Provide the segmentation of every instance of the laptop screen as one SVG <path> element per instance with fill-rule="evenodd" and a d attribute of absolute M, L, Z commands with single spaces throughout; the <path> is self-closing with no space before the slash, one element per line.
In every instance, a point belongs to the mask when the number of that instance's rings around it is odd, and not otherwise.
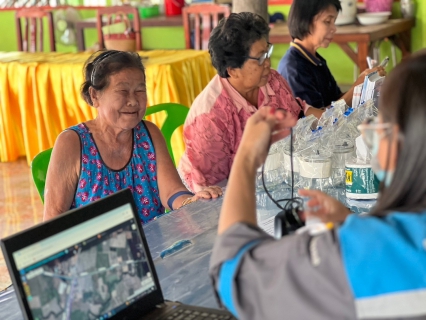
<path fill-rule="evenodd" d="M 34 319 L 107 319 L 124 309 L 130 304 L 157 289 L 155 283 L 153 273 L 148 262 L 145 249 L 130 204 L 125 204 L 103 214 L 14 252 L 13 257 L 21 278 L 26 298 Z"/>

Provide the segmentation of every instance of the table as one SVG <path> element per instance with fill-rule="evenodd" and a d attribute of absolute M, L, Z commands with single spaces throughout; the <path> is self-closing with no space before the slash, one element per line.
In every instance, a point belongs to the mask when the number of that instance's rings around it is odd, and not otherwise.
<path fill-rule="evenodd" d="M 183 19 L 181 14 L 176 16 L 161 16 L 143 19 L 140 19 L 141 28 L 146 27 L 165 27 L 178 26 L 183 27 Z M 96 17 L 90 18 L 79 21 L 74 24 L 76 32 L 76 37 L 77 47 L 78 51 L 82 51 L 86 50 L 85 43 L 84 33 L 84 29 L 89 28 L 97 28 L 97 19 Z M 107 21 L 103 21 L 104 24 Z"/>
<path fill-rule="evenodd" d="M 401 51 L 404 57 L 411 53 L 411 30 L 415 25 L 415 19 L 390 19 L 384 23 L 376 25 L 365 26 L 352 24 L 354 25 L 337 26 L 337 30 L 332 41 L 337 43 L 358 67 L 361 71 L 367 69 L 367 63 L 366 59 L 369 54 L 370 48 L 378 41 L 388 37 Z M 292 40 L 286 23 L 276 23 L 271 29 L 269 39 L 270 43 L 290 43 Z M 349 45 L 350 42 L 355 42 L 359 46 L 356 53 Z"/>
<path fill-rule="evenodd" d="M 176 300 L 188 304 L 207 307 L 218 308 L 208 274 L 208 269 L 210 257 L 217 230 L 217 225 L 223 198 L 212 200 L 201 200 L 159 218 L 147 224 L 143 227 L 159 278 L 164 297 L 170 300 Z M 12 287 L 6 291 L 0 294 L 0 320 L 21 320 L 22 315 Z M 280 211 L 262 191 L 256 194 L 257 200 L 257 211 L 258 219 L 263 221 L 275 215 Z M 162 259 L 159 254 L 178 240 L 192 240 L 192 245 Z M 357 214 L 368 211 L 374 203 L 373 201 L 346 201 L 347 205 Z M 289 188 L 283 186 L 272 192 L 273 197 L 277 199 L 286 197 L 289 193 Z M 329 193 L 341 200 L 345 200 L 344 190 L 337 189 Z"/>
<path fill-rule="evenodd" d="M 56 53 L 0 52 L 0 161 L 14 161 L 20 156 L 26 156 L 28 163 L 41 151 L 52 147 L 58 134 L 63 130 L 78 123 L 92 119 L 96 116 L 96 110 L 87 105 L 80 95 L 80 87 L 83 82 L 82 68 L 90 53 Z M 216 72 L 211 63 L 210 57 L 207 51 L 184 50 L 154 50 L 140 52 L 146 67 L 148 106 L 168 102 L 180 103 L 189 107 L 197 96 L 209 82 Z M 185 148 L 182 137 L 182 128 L 174 136 L 172 142 L 177 162 Z M 162 113 L 147 117 L 157 125 L 161 125 L 166 115 Z"/>

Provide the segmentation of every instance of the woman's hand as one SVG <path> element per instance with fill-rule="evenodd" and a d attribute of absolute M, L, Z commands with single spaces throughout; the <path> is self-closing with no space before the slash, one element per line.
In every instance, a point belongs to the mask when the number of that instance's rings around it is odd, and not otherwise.
<path fill-rule="evenodd" d="M 275 110 L 274 108 L 268 107 L 263 107 L 250 117 L 247 122 L 244 131 L 243 136 L 236 156 L 245 158 L 244 162 L 250 161 L 250 165 L 253 165 L 257 168 L 261 166 L 265 161 L 271 144 L 289 135 L 290 131 L 289 129 L 296 124 L 297 120 L 292 114 L 280 109 Z"/>
<path fill-rule="evenodd" d="M 343 222 L 350 213 L 350 210 L 346 207 L 340 202 L 332 197 L 318 190 L 310 190 L 300 189 L 298 194 L 304 197 L 309 197 L 310 199 L 306 204 L 309 209 L 305 213 L 306 216 L 314 216 L 320 218 L 322 222 Z"/>
<path fill-rule="evenodd" d="M 386 76 L 387 72 L 386 71 L 383 67 L 379 66 L 371 69 L 367 69 L 362 72 L 359 76 L 354 84 L 354 86 L 364 83 L 365 77 L 366 76 L 371 73 L 377 71 L 378 71 L 379 75 L 382 76 Z"/>
<path fill-rule="evenodd" d="M 204 188 L 195 194 L 192 198 L 193 198 L 193 201 L 195 201 L 202 198 L 205 199 L 217 198 L 223 195 L 223 191 L 222 191 L 221 187 L 215 186 L 211 186 Z"/>
<path fill-rule="evenodd" d="M 324 109 L 319 109 L 311 106 L 311 107 L 308 108 L 305 113 L 305 116 L 313 115 L 318 119 L 320 119 L 322 115 L 325 111 Z"/>
<path fill-rule="evenodd" d="M 179 208 L 196 201 L 199 199 L 208 199 L 217 198 L 223 195 L 223 192 L 221 188 L 217 186 L 210 186 L 204 188 L 200 191 L 195 194 L 194 196 L 184 199 L 179 207 Z"/>

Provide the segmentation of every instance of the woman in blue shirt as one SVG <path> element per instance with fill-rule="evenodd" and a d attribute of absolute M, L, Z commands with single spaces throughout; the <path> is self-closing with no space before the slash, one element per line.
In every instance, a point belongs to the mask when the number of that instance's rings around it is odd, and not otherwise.
<path fill-rule="evenodd" d="M 317 51 L 320 48 L 327 48 L 331 42 L 336 31 L 335 21 L 341 8 L 340 0 L 294 0 L 290 10 L 288 23 L 290 33 L 293 39 L 289 49 L 281 60 L 278 67 L 278 71 L 288 82 L 295 96 L 299 97 L 304 100 L 310 105 L 317 108 L 322 108 L 330 106 L 331 102 L 343 98 L 350 107 L 352 103 L 353 91 L 355 86 L 363 83 L 365 76 L 370 73 L 377 70 L 381 75 L 385 75 L 385 70 L 381 67 L 364 70 L 360 75 L 349 91 L 342 93 L 328 67 L 326 61 Z"/>

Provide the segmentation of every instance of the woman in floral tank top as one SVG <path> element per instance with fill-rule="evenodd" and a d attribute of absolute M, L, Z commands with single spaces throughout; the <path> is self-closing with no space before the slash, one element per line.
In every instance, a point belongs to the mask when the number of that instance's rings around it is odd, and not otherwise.
<path fill-rule="evenodd" d="M 48 219 L 73 208 L 80 207 L 128 187 L 132 191 L 141 221 L 145 223 L 164 213 L 165 208 L 174 209 L 179 207 L 184 203 L 192 202 L 200 198 L 216 198 L 222 194 L 220 187 L 209 187 L 194 195 L 185 188 L 180 179 L 170 157 L 163 137 L 159 129 L 153 124 L 147 121 L 141 121 L 145 113 L 147 100 L 144 68 L 138 54 L 118 51 L 104 51 L 90 57 L 84 67 L 85 81 L 82 87 L 82 95 L 86 102 L 98 110 L 98 116 L 93 120 L 73 126 L 59 135 L 54 147 L 48 169 L 45 191 L 44 219 Z"/>

